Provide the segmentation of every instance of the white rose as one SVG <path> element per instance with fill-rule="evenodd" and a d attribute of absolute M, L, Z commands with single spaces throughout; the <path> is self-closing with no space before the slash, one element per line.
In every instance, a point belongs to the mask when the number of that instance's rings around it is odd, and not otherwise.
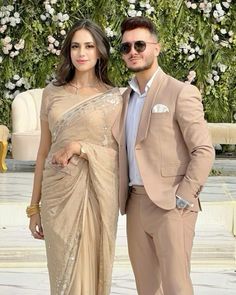
<path fill-rule="evenodd" d="M 215 19 L 216 17 L 216 20 L 219 16 L 218 11 L 214 10 L 213 15 Z"/>
<path fill-rule="evenodd" d="M 53 15 L 55 11 L 55 9 L 53 8 L 51 8 L 48 10 L 49 14 Z"/>
<path fill-rule="evenodd" d="M 22 85 L 22 79 L 19 79 L 16 83 L 17 88 L 18 87 L 21 87 Z"/>
<path fill-rule="evenodd" d="M 20 16 L 21 15 L 17 12 L 15 12 L 14 15 L 15 18 L 19 18 Z"/>
<path fill-rule="evenodd" d="M 193 3 L 191 6 L 192 9 L 196 9 L 197 8 L 197 4 Z"/>
<path fill-rule="evenodd" d="M 222 2 L 222 4 L 227 10 L 230 6 L 231 5 L 227 2 Z"/>
<path fill-rule="evenodd" d="M 201 48 L 198 52 L 198 53 L 200 56 L 203 55 L 203 50 Z"/>
<path fill-rule="evenodd" d="M 213 79 L 216 81 L 219 81 L 220 77 L 217 75 L 215 75 Z"/>
<path fill-rule="evenodd" d="M 10 57 L 13 58 L 15 57 L 15 52 L 13 51 L 11 52 L 10 53 Z"/>
<path fill-rule="evenodd" d="M 64 14 L 63 17 L 63 21 L 68 21 L 69 19 L 69 15 L 68 14 Z"/>
<path fill-rule="evenodd" d="M 65 34 L 66 36 L 66 31 L 65 30 L 61 30 L 60 33 L 60 34 L 64 36 Z"/>
<path fill-rule="evenodd" d="M 137 15 L 136 13 L 137 16 L 142 16 L 142 12 L 141 11 L 137 11 Z"/>
<path fill-rule="evenodd" d="M 212 74 L 214 75 L 218 75 L 218 72 L 216 70 L 212 70 Z"/>
<path fill-rule="evenodd" d="M 40 17 L 42 21 L 45 21 L 46 20 L 46 16 L 42 14 L 41 13 Z"/>
<path fill-rule="evenodd" d="M 131 4 L 129 8 L 132 10 L 136 9 L 135 8 L 135 5 Z"/>
<path fill-rule="evenodd" d="M 228 33 L 229 36 L 233 36 L 234 34 L 234 33 L 231 29 Z"/>
<path fill-rule="evenodd" d="M 54 46 L 57 47 L 59 46 L 59 41 L 56 40 L 54 43 Z"/>
<path fill-rule="evenodd" d="M 48 38 L 48 42 L 50 43 L 54 43 L 56 40 L 53 36 L 49 35 Z"/>
<path fill-rule="evenodd" d="M 134 10 L 128 10 L 128 14 L 131 18 L 132 17 L 136 16 L 136 11 Z"/>
<path fill-rule="evenodd" d="M 187 8 L 191 8 L 192 4 L 189 0 L 186 4 Z"/>
<path fill-rule="evenodd" d="M 227 66 L 223 64 L 219 63 L 218 62 L 218 66 L 221 72 L 225 72 L 227 68 Z"/>
<path fill-rule="evenodd" d="M 59 56 L 61 52 L 60 50 L 56 50 L 56 55 L 58 55 Z"/>
<path fill-rule="evenodd" d="M 218 40 L 219 42 L 219 37 L 216 33 L 213 37 L 213 41 L 217 42 Z"/>
<path fill-rule="evenodd" d="M 220 31 L 222 34 L 226 34 L 227 33 L 226 29 L 220 29 Z"/>
<path fill-rule="evenodd" d="M 16 75 L 13 76 L 13 80 L 17 80 L 16 81 L 20 79 L 20 76 L 16 74 Z"/>

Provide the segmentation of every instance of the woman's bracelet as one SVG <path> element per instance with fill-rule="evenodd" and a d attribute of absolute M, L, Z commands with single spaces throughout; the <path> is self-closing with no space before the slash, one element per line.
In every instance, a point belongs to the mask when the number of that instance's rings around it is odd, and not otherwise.
<path fill-rule="evenodd" d="M 28 218 L 29 218 L 34 215 L 40 213 L 40 209 L 41 209 L 39 204 L 35 204 L 28 206 L 26 209 L 26 213 Z"/>

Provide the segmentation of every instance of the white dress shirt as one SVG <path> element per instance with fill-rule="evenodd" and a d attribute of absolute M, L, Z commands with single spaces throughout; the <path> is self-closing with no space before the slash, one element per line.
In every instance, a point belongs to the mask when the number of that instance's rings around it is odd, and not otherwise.
<path fill-rule="evenodd" d="M 138 128 L 140 118 L 144 103 L 147 93 L 150 88 L 155 76 L 159 70 L 159 66 L 157 70 L 153 75 L 146 85 L 144 93 L 141 94 L 138 84 L 135 77 L 129 82 L 129 84 L 133 91 L 130 98 L 129 102 L 127 115 L 126 122 L 126 145 L 128 158 L 129 174 L 129 186 L 136 185 L 143 185 L 143 184 L 138 167 L 135 155 L 135 146 Z"/>

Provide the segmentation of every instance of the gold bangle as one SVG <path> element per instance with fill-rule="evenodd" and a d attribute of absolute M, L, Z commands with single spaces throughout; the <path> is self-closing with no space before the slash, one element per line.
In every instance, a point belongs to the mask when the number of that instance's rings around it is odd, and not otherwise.
<path fill-rule="evenodd" d="M 26 213 L 28 218 L 29 218 L 34 215 L 40 213 L 41 210 L 39 209 L 41 209 L 39 204 L 35 204 L 28 206 L 26 209 Z"/>

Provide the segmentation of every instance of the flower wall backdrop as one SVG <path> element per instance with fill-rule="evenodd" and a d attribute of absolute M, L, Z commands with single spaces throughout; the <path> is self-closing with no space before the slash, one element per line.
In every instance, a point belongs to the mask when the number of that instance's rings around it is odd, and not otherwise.
<path fill-rule="evenodd" d="M 11 102 L 18 93 L 31 88 L 45 87 L 47 83 L 53 79 L 56 65 L 59 59 L 61 45 L 67 31 L 76 20 L 82 18 L 91 18 L 103 27 L 111 43 L 111 51 L 110 74 L 115 84 L 119 86 L 125 86 L 131 74 L 126 70 L 120 58 L 119 51 L 120 36 L 119 27 L 122 20 L 128 16 L 143 15 L 151 18 L 155 23 L 159 32 L 159 38 L 162 45 L 162 52 L 158 62 L 166 72 L 183 81 L 197 85 L 202 93 L 206 115 L 206 119 L 210 122 L 235 122 L 234 115 L 236 111 L 236 0 L 215 0 L 209 1 L 205 0 L 193 1 L 175 0 L 171 1 L 159 0 L 145 0 L 141 1 L 131 0 L 110 1 L 100 0 L 51 0 L 47 1 L 27 0 L 16 0 L 8 1 L 0 0 L 0 123 L 11 127 L 10 114 Z"/>

